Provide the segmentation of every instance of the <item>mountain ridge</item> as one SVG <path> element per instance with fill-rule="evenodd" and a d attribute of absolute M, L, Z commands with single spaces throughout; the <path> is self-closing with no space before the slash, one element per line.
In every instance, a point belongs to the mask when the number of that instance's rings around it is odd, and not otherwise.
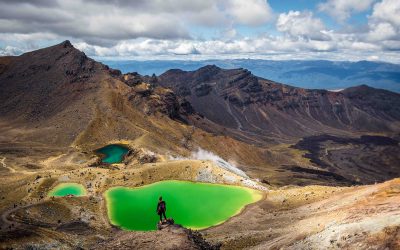
<path fill-rule="evenodd" d="M 342 133 L 347 130 L 376 132 L 381 131 L 398 133 L 398 126 L 391 123 L 400 121 L 399 99 L 400 95 L 393 92 L 371 88 L 364 85 L 337 92 L 322 90 L 305 89 L 275 82 L 255 76 L 249 71 L 245 69 L 222 69 L 214 65 L 209 65 L 194 71 L 170 70 L 159 76 L 159 81 L 162 86 L 171 88 L 177 93 L 188 99 L 192 104 L 195 110 L 219 125 L 242 131 L 245 130 L 252 133 L 258 132 L 261 136 L 265 130 L 284 137 L 299 137 L 325 131 L 330 131 L 334 133 Z M 374 92 L 371 102 L 362 102 L 359 98 L 364 98 Z M 285 129 L 284 125 L 292 122 L 292 127 Z M 355 95 L 358 90 L 363 90 L 361 94 Z M 363 123 L 365 119 L 369 120 L 369 124 Z M 386 101 L 392 105 L 383 105 Z M 269 114 L 273 115 L 274 119 L 269 118 Z M 277 125 L 273 120 L 280 121 Z M 213 106 L 204 107 L 212 104 Z M 300 126 L 302 124 L 308 127 Z"/>
<path fill-rule="evenodd" d="M 190 156 L 197 147 L 212 151 L 226 159 L 233 159 L 243 171 L 255 178 L 267 179 L 273 174 L 275 183 L 287 183 L 293 171 L 309 167 L 309 163 L 293 156 L 300 155 L 297 149 L 290 147 L 302 139 L 316 135 L 331 134 L 342 138 L 357 137 L 372 133 L 390 137 L 395 136 L 398 129 L 399 94 L 361 86 L 361 96 L 355 88 L 340 92 L 332 92 L 324 90 L 311 90 L 293 87 L 257 77 L 245 69 L 222 69 L 212 64 L 191 72 L 171 70 L 160 76 L 143 76 L 137 73 L 122 73 L 89 58 L 66 41 L 54 46 L 12 58 L 0 58 L 0 66 L 7 69 L 0 74 L 1 101 L 0 108 L 3 141 L 15 143 L 16 147 L 28 141 L 59 150 L 78 150 L 91 151 L 112 142 L 131 141 L 132 145 L 161 154 L 164 159 L 172 156 Z M 351 170 L 342 171 L 332 166 L 333 172 L 349 179 L 344 183 L 352 183 Z M 397 152 L 395 146 L 380 147 L 372 153 L 377 154 L 384 151 Z M 353 151 L 360 155 L 367 151 L 358 145 Z M 336 165 L 340 155 L 324 161 Z M 301 178 L 318 173 L 306 170 Z M 330 147 L 325 141 L 321 141 L 321 149 Z M 366 96 L 375 94 L 372 104 Z M 327 178 L 321 181 L 329 183 L 336 180 Z M 368 157 L 364 165 L 368 165 L 372 158 Z M 364 179 L 370 183 L 370 174 Z M 358 155 L 351 155 L 349 161 Z"/>
<path fill-rule="evenodd" d="M 264 59 L 230 59 L 220 60 L 216 59 L 214 60 L 201 60 L 197 61 L 183 60 L 151 60 L 147 61 L 131 60 L 118 60 L 114 61 L 106 60 L 101 60 L 112 67 L 120 69 L 123 73 L 134 71 L 150 75 L 154 73 L 159 75 L 172 68 L 177 68 L 188 71 L 195 70 L 206 65 L 215 64 L 220 67 L 228 69 L 241 68 L 246 68 L 258 76 L 275 81 L 303 88 L 336 90 L 358 85 L 366 84 L 376 88 L 381 88 L 400 93 L 400 65 L 382 62 L 368 61 L 351 62 L 343 61 L 309 60 L 281 60 L 277 61 Z"/>

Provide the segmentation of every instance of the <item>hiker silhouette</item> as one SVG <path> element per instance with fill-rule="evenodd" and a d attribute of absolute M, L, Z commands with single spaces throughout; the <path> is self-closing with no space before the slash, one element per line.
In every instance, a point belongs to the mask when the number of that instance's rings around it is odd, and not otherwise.
<path fill-rule="evenodd" d="M 160 216 L 160 222 L 163 222 L 162 217 L 164 217 L 164 221 L 168 220 L 167 219 L 166 216 L 165 212 L 166 214 L 166 202 L 164 201 L 163 200 L 161 196 L 160 195 L 159 200 L 157 206 L 157 210 L 156 210 L 158 215 Z"/>

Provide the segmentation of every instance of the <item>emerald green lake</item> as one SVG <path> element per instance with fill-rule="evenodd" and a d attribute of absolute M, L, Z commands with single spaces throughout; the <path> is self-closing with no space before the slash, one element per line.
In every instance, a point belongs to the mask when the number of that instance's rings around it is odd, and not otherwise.
<path fill-rule="evenodd" d="M 75 183 L 62 183 L 58 185 L 49 192 L 48 196 L 64 196 L 71 195 L 78 196 L 82 196 L 86 195 L 86 190 L 83 186 L 83 185 Z"/>
<path fill-rule="evenodd" d="M 111 164 L 123 162 L 122 161 L 124 157 L 128 152 L 130 150 L 126 147 L 122 145 L 115 144 L 111 144 L 97 150 L 96 149 L 96 153 L 100 154 L 102 157 L 102 162 L 105 163 Z"/>
<path fill-rule="evenodd" d="M 108 215 L 112 224 L 120 227 L 126 230 L 138 230 L 143 231 L 156 230 L 156 225 L 159 220 L 156 210 L 159 196 L 162 196 L 167 208 L 166 212 L 167 218 L 173 218 L 176 223 L 188 228 L 197 229 L 202 229 L 216 225 L 221 223 L 240 212 L 243 207 L 256 201 L 260 200 L 262 196 L 261 192 L 247 188 L 236 186 L 209 184 L 180 181 L 163 181 L 137 188 L 115 187 L 106 191 L 105 195 L 107 203 Z"/>

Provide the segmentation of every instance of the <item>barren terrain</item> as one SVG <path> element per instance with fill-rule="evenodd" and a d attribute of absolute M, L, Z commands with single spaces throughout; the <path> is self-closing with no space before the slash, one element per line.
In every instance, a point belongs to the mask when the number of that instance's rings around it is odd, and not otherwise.
<path fill-rule="evenodd" d="M 0 58 L 0 233 L 0 248 L 27 249 L 93 249 L 97 248 L 120 249 L 244 249 L 400 249 L 400 220 L 399 137 L 399 95 L 362 86 L 339 93 L 299 89 L 255 77 L 243 69 L 228 71 L 209 66 L 194 72 L 185 73 L 172 71 L 159 77 L 140 76 L 136 73 L 123 74 L 91 59 L 67 42 L 14 57 Z M 191 231 L 175 225 L 156 232 L 127 232 L 111 225 L 108 218 L 103 194 L 108 188 L 118 186 L 137 187 L 163 180 L 184 180 L 245 186 L 263 191 L 264 199 L 245 207 L 241 213 L 220 225 L 200 231 Z M 103 164 L 95 150 L 106 145 L 115 143 L 124 144 L 131 150 L 121 164 Z M 86 186 L 88 194 L 82 197 L 47 197 L 48 192 L 58 184 L 64 182 L 75 182 Z M 188 74 L 194 96 L 190 96 L 180 93 L 181 89 L 171 83 L 183 84 Z"/>

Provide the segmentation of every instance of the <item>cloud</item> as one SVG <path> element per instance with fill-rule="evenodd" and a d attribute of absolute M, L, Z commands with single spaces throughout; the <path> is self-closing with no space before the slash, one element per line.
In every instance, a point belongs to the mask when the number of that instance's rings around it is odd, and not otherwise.
<path fill-rule="evenodd" d="M 165 59 L 174 58 L 178 55 L 184 55 L 184 59 L 206 59 L 215 58 L 219 59 L 228 58 L 243 58 L 286 59 L 298 59 L 313 58 L 352 60 L 365 60 L 367 56 L 375 55 L 377 53 L 383 55 L 379 58 L 386 59 L 385 54 L 382 50 L 383 45 L 375 44 L 371 42 L 359 40 L 358 37 L 352 34 L 341 34 L 330 32 L 325 33 L 331 38 L 328 40 L 312 40 L 302 37 L 295 39 L 291 37 L 281 36 L 271 36 L 267 35 L 254 38 L 238 38 L 227 41 L 215 40 L 164 40 L 144 39 L 124 41 L 119 43 L 115 46 L 109 48 L 81 43 L 73 44 L 78 48 L 84 50 L 88 55 L 96 57 L 110 57 L 130 59 L 150 59 L 161 58 Z M 389 53 L 391 62 L 394 54 Z"/>
<path fill-rule="evenodd" d="M 237 22 L 241 24 L 252 25 L 259 25 L 264 23 L 268 21 L 272 18 L 272 10 L 265 0 L 245 0 L 247 1 L 239 0 L 232 0 L 227 2 L 227 11 Z"/>
<path fill-rule="evenodd" d="M 325 34 L 324 35 L 325 30 L 325 26 L 321 20 L 313 17 L 313 13 L 308 11 L 303 12 L 297 11 L 290 11 L 287 13 L 283 13 L 279 15 L 276 25 L 278 31 L 284 32 L 288 34 L 293 37 L 302 37 L 309 38 L 315 40 L 326 40 L 330 38 Z"/>
<path fill-rule="evenodd" d="M 194 0 L 190 1 L 172 0 L 72 0 L 65 1 L 57 0 L 24 0 L 18 1 L 0 0 L 0 55 L 15 55 L 69 39 L 78 48 L 95 57 L 104 57 L 154 59 L 177 58 L 188 59 L 244 58 L 287 59 L 332 59 L 337 60 L 377 58 L 393 62 L 400 61 L 396 51 L 400 50 L 400 0 L 367 0 L 363 1 L 345 0 L 328 0 L 318 5 L 318 9 L 336 17 L 343 23 L 351 14 L 369 10 L 369 14 L 361 27 L 349 24 L 337 26 L 330 24 L 329 30 L 322 20 L 312 12 L 291 10 L 283 13 L 274 13 L 267 0 Z"/>
<path fill-rule="evenodd" d="M 17 0 L 19 1 L 11 0 L 1 0 L 2 3 L 11 4 L 27 4 L 39 6 L 56 6 L 58 5 L 58 1 L 56 0 Z"/>
<path fill-rule="evenodd" d="M 384 0 L 377 3 L 373 6 L 373 10 L 371 15 L 368 21 L 369 31 L 366 37 L 368 41 L 374 42 L 381 45 L 384 49 L 393 50 L 400 50 L 400 42 L 399 44 L 400 36 L 400 1 L 394 0 Z"/>
<path fill-rule="evenodd" d="M 25 51 L 20 48 L 11 46 L 7 46 L 3 49 L 0 49 L 0 56 L 9 56 L 21 54 Z"/>
<path fill-rule="evenodd" d="M 353 13 L 357 13 L 365 11 L 369 8 L 375 0 L 329 0 L 327 1 L 318 5 L 318 9 L 323 12 L 325 12 L 337 20 L 341 22 L 343 22 L 348 19 L 351 15 Z"/>
<path fill-rule="evenodd" d="M 103 0 L 88 0 L 48 1 L 44 0 L 36 1 L 17 1 L 1 0 L 0 5 L 0 33 L 10 33 L 27 34 L 40 32 L 78 39 L 91 44 L 112 46 L 119 41 L 140 38 L 165 39 L 190 39 L 194 36 L 191 32 L 192 26 L 211 27 L 218 29 L 225 29 L 234 25 L 261 25 L 270 19 L 272 12 L 267 2 L 263 0 L 249 0 L 245 1 L 237 0 L 194 0 L 190 1 L 170 0 L 138 0 L 134 1 L 122 0 L 107 1 Z"/>
<path fill-rule="evenodd" d="M 194 45 L 189 43 L 181 43 L 175 48 L 169 50 L 169 52 L 170 52 L 177 55 L 184 55 L 195 54 L 199 54 L 200 52 L 196 49 Z"/>
<path fill-rule="evenodd" d="M 395 26 L 400 26 L 400 1 L 396 0 L 384 0 L 378 3 L 376 3 L 373 7 L 373 13 L 372 11 L 371 19 L 376 20 L 378 20 L 390 23 Z"/>
<path fill-rule="evenodd" d="M 377 23 L 372 23 L 370 24 L 370 28 L 371 28 L 368 35 L 369 40 L 374 41 L 389 40 L 393 38 L 397 35 L 397 31 L 396 30 L 392 25 L 391 23 L 384 22 L 381 22 Z"/>
<path fill-rule="evenodd" d="M 101 45 L 108 44 L 110 45 L 121 39 L 130 39 L 140 37 L 149 37 L 159 39 L 190 38 L 187 28 L 180 24 L 178 18 L 166 13 L 159 15 L 154 15 L 144 12 L 139 12 L 129 11 L 129 9 L 108 7 L 100 6 L 99 4 L 85 3 L 79 0 L 59 1 L 60 5 L 54 6 L 48 6 L 36 5 L 33 3 L 20 3 L 10 4 L 0 3 L 0 33 L 11 33 L 9 32 L 24 34 L 39 32 L 45 32 L 53 34 L 81 39 L 88 42 Z"/>

